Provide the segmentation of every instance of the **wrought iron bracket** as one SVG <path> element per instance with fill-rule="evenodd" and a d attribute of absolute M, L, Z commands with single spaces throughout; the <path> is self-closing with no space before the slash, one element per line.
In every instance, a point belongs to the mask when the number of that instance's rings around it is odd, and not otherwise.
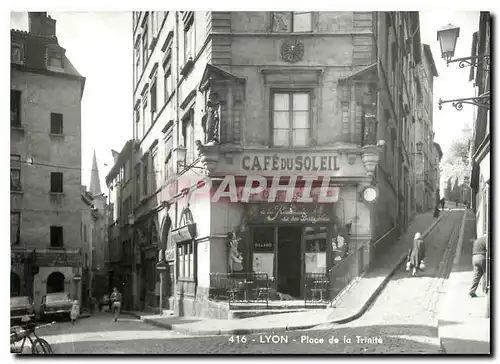
<path fill-rule="evenodd" d="M 490 92 L 487 92 L 477 97 L 475 97 L 458 99 L 446 100 L 439 99 L 438 104 L 439 110 L 443 109 L 442 108 L 442 104 L 448 103 L 452 103 L 452 105 L 456 110 L 461 111 L 463 108 L 463 104 L 469 104 L 488 109 L 490 108 Z"/>
<path fill-rule="evenodd" d="M 470 66 L 476 67 L 483 70 L 488 71 L 490 71 L 490 55 L 486 55 L 484 56 L 465 57 L 454 59 L 448 59 L 447 61 L 447 65 L 448 67 L 450 63 L 454 63 L 458 62 L 459 64 L 459 68 L 464 68 Z"/>

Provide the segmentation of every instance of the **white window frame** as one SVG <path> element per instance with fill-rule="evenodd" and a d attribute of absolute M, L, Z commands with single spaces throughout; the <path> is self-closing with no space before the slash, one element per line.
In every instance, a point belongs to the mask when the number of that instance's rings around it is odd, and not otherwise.
<path fill-rule="evenodd" d="M 308 12 L 279 12 L 280 13 L 287 13 L 290 18 L 290 29 L 285 31 L 283 30 L 279 30 L 275 29 L 275 23 L 274 14 L 278 12 L 271 12 L 271 26 L 272 32 L 277 33 L 311 33 L 313 30 L 313 13 L 314 12 L 310 11 Z M 302 14 L 307 14 L 309 15 L 310 27 L 308 30 L 301 30 L 299 31 L 295 30 L 295 16 L 300 15 L 304 15 Z"/>
<path fill-rule="evenodd" d="M 313 137 L 312 134 L 312 106 L 313 94 L 312 90 L 308 89 L 299 89 L 295 90 L 289 89 L 271 89 L 271 122 L 270 143 L 272 147 L 281 148 L 305 148 L 311 146 Z M 298 146 L 294 145 L 293 131 L 295 130 L 293 127 L 293 94 L 307 94 L 309 107 L 308 112 L 308 128 L 296 128 L 299 129 L 309 130 L 308 135 L 307 142 L 305 146 Z M 289 140 L 288 145 L 282 146 L 277 145 L 275 142 L 274 132 L 276 128 L 275 125 L 275 109 L 274 102 L 276 94 L 288 94 L 289 98 L 289 107 L 288 111 L 289 115 L 289 121 L 288 125 L 289 135 Z"/>

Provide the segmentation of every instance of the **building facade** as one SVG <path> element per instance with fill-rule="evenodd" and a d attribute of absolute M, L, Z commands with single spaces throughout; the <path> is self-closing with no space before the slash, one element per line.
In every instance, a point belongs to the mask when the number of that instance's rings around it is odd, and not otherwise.
<path fill-rule="evenodd" d="M 65 50 L 58 43 L 56 35 L 56 22 L 44 13 L 29 13 L 29 32 L 11 30 L 11 252 L 11 294 L 32 296 L 37 310 L 44 294 L 58 291 L 71 293 L 75 298 L 80 298 L 82 265 L 82 243 L 80 234 L 81 218 L 81 197 L 80 192 L 81 170 L 81 101 L 86 79 L 79 74 L 65 55 Z"/>
<path fill-rule="evenodd" d="M 81 232 L 83 247 L 82 302 L 85 306 L 90 306 L 90 298 L 94 298 L 99 299 L 105 294 L 109 293 L 107 254 L 108 237 L 107 236 L 109 223 L 108 222 L 109 209 L 106 201 L 106 197 L 101 191 L 99 174 L 95 152 L 94 153 L 89 191 L 83 185 L 81 196 L 84 206 L 82 213 L 82 221 Z"/>
<path fill-rule="evenodd" d="M 160 290 L 165 306 L 182 315 L 211 315 L 213 306 L 208 300 L 211 273 L 263 271 L 273 278 L 273 290 L 297 297 L 303 297 L 303 284 L 308 274 L 328 272 L 344 254 L 357 256 L 352 269 L 358 274 L 366 269 L 373 258 L 372 246 L 378 239 L 394 229 L 405 229 L 411 217 L 412 189 L 414 185 L 414 121 L 412 104 L 415 100 L 414 68 L 422 62 L 418 13 L 326 12 L 134 12 L 133 17 L 134 51 L 134 139 L 138 144 L 131 168 L 135 193 L 133 213 L 133 245 L 141 252 L 135 268 L 135 295 L 144 307 L 158 308 Z M 257 177 L 262 183 L 263 192 L 241 200 L 242 193 Z M 285 185 L 283 193 L 291 192 L 292 203 L 286 203 L 282 194 L 268 198 L 273 183 Z M 330 188 L 329 201 L 321 201 L 315 194 L 324 183 Z M 310 179 L 314 197 L 307 201 L 300 197 Z M 364 191 L 374 185 L 377 199 L 372 204 Z M 338 253 L 338 235 L 345 237 L 344 253 Z M 237 265 L 231 256 L 235 248 L 242 254 Z M 234 198 L 227 195 L 231 189 L 239 191 Z M 156 268 L 159 259 L 167 270 Z M 310 260 L 312 253 L 318 253 L 321 258 Z"/>
<path fill-rule="evenodd" d="M 108 188 L 109 202 L 108 237 L 108 285 L 109 293 L 115 287 L 122 292 L 124 300 L 124 308 L 129 309 L 134 308 L 134 303 L 136 299 L 135 293 L 133 288 L 135 284 L 134 272 L 136 261 L 134 247 L 132 244 L 133 234 L 131 222 L 131 218 L 133 215 L 133 200 L 134 186 L 132 182 L 131 168 L 133 157 L 135 153 L 136 144 L 133 140 L 129 140 L 125 144 L 120 153 L 112 151 L 115 163 L 106 177 L 106 184 Z"/>
<path fill-rule="evenodd" d="M 472 191 L 473 206 L 476 216 L 476 225 L 477 236 L 489 234 L 491 226 L 490 225 L 491 178 L 490 141 L 490 109 L 488 102 L 487 107 L 482 107 L 478 108 L 473 130 L 473 142 L 471 150 L 472 158 L 472 175 L 470 184 Z M 477 56 L 481 60 L 484 55 L 491 56 L 491 14 L 488 12 L 481 12 L 479 26 L 479 31 L 475 33 L 473 39 L 472 56 Z M 478 96 L 489 96 L 490 92 L 490 62 L 486 63 L 483 60 L 480 66 L 471 70 L 471 77 L 474 81 Z"/>
<path fill-rule="evenodd" d="M 438 143 L 433 142 L 433 151 L 431 164 L 433 168 L 431 176 L 431 183 L 434 187 L 435 195 L 435 205 L 433 206 L 438 206 L 441 199 L 444 195 L 441 194 L 441 170 L 442 172 L 441 162 L 443 155 L 442 149 Z"/>
<path fill-rule="evenodd" d="M 415 143 L 420 143 L 421 151 L 417 151 L 416 160 L 416 212 L 424 212 L 434 208 L 436 204 L 436 193 L 438 193 L 435 181 L 435 169 L 440 167 L 435 162 L 435 153 L 433 123 L 433 81 L 438 75 L 432 53 L 429 45 L 423 43 L 422 48 L 422 62 L 418 68 L 417 99 L 417 121 L 415 129 Z"/>

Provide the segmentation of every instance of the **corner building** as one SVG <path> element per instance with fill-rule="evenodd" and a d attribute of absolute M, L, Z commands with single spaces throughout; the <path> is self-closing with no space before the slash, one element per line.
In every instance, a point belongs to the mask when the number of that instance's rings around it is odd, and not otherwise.
<path fill-rule="evenodd" d="M 134 32 L 134 139 L 140 144 L 130 167 L 135 186 L 134 211 L 134 242 L 141 251 L 136 270 L 134 287 L 138 305 L 151 309 L 158 307 L 160 290 L 165 305 L 181 315 L 225 317 L 216 302 L 208 299 L 212 273 L 227 273 L 231 267 L 229 234 L 234 234 L 239 240 L 243 272 L 265 272 L 272 278 L 272 289 L 299 298 L 304 296 L 304 282 L 309 273 L 327 273 L 346 253 L 355 257 L 352 274 L 359 274 L 368 267 L 373 257 L 373 244 L 385 234 L 405 224 L 399 217 L 408 208 L 400 163 L 401 114 L 400 95 L 394 95 L 402 66 L 398 63 L 400 48 L 421 49 L 415 37 L 405 43 L 404 34 L 416 34 L 415 17 L 404 13 L 345 12 L 137 12 L 133 14 Z M 249 201 L 213 198 L 228 176 L 233 176 L 239 195 L 248 178 L 256 175 L 264 177 L 270 187 L 274 178 L 282 185 L 293 183 L 294 201 L 285 203 L 281 192 L 275 202 L 267 202 L 267 191 L 251 196 Z M 315 198 L 307 203 L 296 202 L 307 178 L 314 180 L 313 190 L 330 180 L 330 202 L 324 203 Z M 365 188 L 374 185 L 379 194 L 374 202 L 368 202 Z M 161 286 L 157 264 L 159 258 L 167 263 Z M 334 244 L 339 233 L 346 241 L 341 254 Z M 198 182 L 207 178 L 211 180 L 210 192 Z M 319 253 L 314 262 L 307 257 L 310 252 Z M 398 37 L 401 27 L 408 27 Z"/>
<path fill-rule="evenodd" d="M 11 294 L 33 297 L 37 313 L 42 299 L 46 293 L 68 292 L 76 299 L 81 299 L 82 255 L 81 218 L 84 204 L 81 200 L 81 104 L 85 81 L 66 56 L 65 50 L 58 42 L 56 35 L 56 21 L 44 12 L 29 13 L 29 31 L 11 30 L 11 117 L 10 144 L 11 162 L 10 166 L 11 186 L 10 202 L 11 208 Z"/>

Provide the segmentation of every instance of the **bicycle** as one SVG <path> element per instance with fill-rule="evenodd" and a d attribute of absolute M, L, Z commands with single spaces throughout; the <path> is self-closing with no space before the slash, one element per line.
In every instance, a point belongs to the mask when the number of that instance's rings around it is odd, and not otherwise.
<path fill-rule="evenodd" d="M 43 325 L 38 326 L 33 322 L 29 322 L 22 326 L 15 326 L 11 327 L 10 340 L 11 349 L 11 353 L 22 354 L 27 338 L 30 342 L 31 346 L 31 353 L 37 355 L 49 355 L 54 354 L 51 345 L 44 339 L 39 337 L 35 332 L 35 330 L 43 327 L 47 327 L 53 325 L 56 321 Z M 16 346 L 20 341 L 21 343 L 20 347 Z"/>

